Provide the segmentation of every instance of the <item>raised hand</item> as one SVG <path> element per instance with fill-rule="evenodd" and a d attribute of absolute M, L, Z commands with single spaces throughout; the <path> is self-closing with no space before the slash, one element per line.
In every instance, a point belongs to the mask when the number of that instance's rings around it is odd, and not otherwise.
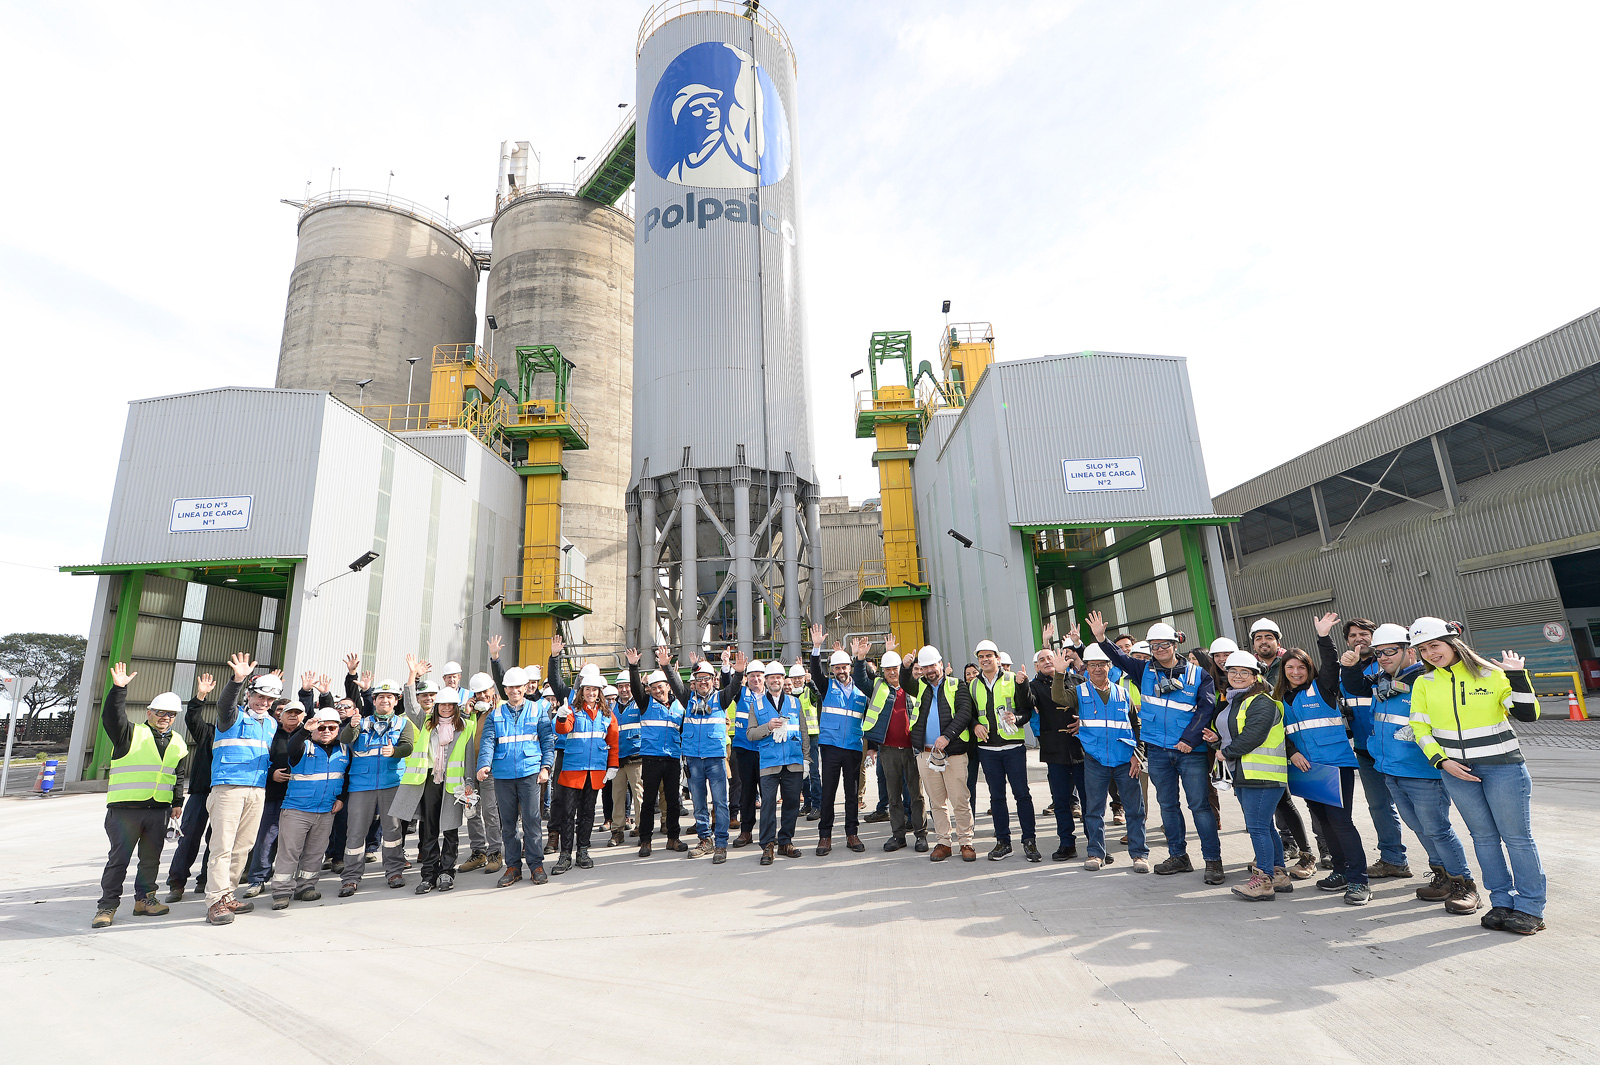
<path fill-rule="evenodd" d="M 302 672 L 300 679 L 300 684 L 301 690 L 311 690 L 316 680 L 316 675 L 314 671 L 308 670 Z"/>
<path fill-rule="evenodd" d="M 407 652 L 405 659 L 408 671 L 408 683 L 414 682 L 420 674 L 418 668 L 418 661 L 415 655 Z"/>
<path fill-rule="evenodd" d="M 201 675 L 197 681 L 197 696 L 201 699 L 206 698 L 215 687 L 215 680 L 211 674 L 207 673 Z"/>
<path fill-rule="evenodd" d="M 671 650 L 665 646 L 657 646 L 655 649 L 656 662 L 659 667 L 666 667 L 669 663 L 671 659 Z"/>
<path fill-rule="evenodd" d="M 734 657 L 734 650 L 731 646 L 724 648 L 721 654 L 721 664 L 724 670 L 732 669 Z"/>
<path fill-rule="evenodd" d="M 325 694 L 329 692 L 331 687 L 331 677 L 327 674 L 319 674 L 314 684 L 315 689 Z"/>
<path fill-rule="evenodd" d="M 1328 612 L 1314 619 L 1314 623 L 1318 637 L 1328 636 L 1339 620 L 1339 615 L 1335 612 Z"/>
<path fill-rule="evenodd" d="M 1360 659 L 1358 653 L 1352 650 L 1348 650 L 1340 656 L 1341 665 L 1345 667 L 1353 667 L 1358 664 Z"/>
<path fill-rule="evenodd" d="M 368 690 L 373 686 L 374 676 L 371 670 L 361 672 L 357 683 L 362 691 Z"/>
<path fill-rule="evenodd" d="M 1098 611 L 1091 611 L 1085 618 L 1097 643 L 1105 640 L 1106 626 L 1102 613 Z"/>
<path fill-rule="evenodd" d="M 430 661 L 424 660 L 416 662 L 416 667 L 417 671 L 416 675 L 418 678 L 426 676 L 431 672 L 432 666 Z"/>
<path fill-rule="evenodd" d="M 638 666 L 641 656 L 639 651 L 635 648 L 628 648 L 626 652 L 627 661 L 630 666 Z"/>
<path fill-rule="evenodd" d="M 347 670 L 347 674 L 354 675 L 358 673 L 360 662 L 360 658 L 359 654 L 355 652 L 350 652 L 343 660 Z"/>
<path fill-rule="evenodd" d="M 111 666 L 110 673 L 113 684 L 120 688 L 125 688 L 137 674 L 137 671 L 131 673 L 127 671 L 126 663 L 118 662 Z"/>
<path fill-rule="evenodd" d="M 897 651 L 898 646 L 897 640 L 892 633 L 884 638 L 885 652 Z"/>
<path fill-rule="evenodd" d="M 749 661 L 746 655 L 740 652 L 733 658 L 733 666 L 734 670 L 741 673 L 745 671 Z"/>
<path fill-rule="evenodd" d="M 810 626 L 809 632 L 811 643 L 814 648 L 820 648 L 825 645 L 826 635 L 824 627 L 818 624 L 814 624 Z"/>
<path fill-rule="evenodd" d="M 491 660 L 498 660 L 502 649 L 504 641 L 500 635 L 497 634 L 490 637 L 487 642 L 489 652 Z"/>
<path fill-rule="evenodd" d="M 239 652 L 230 657 L 228 664 L 232 668 L 236 682 L 242 682 L 248 678 L 257 664 L 247 652 Z"/>
<path fill-rule="evenodd" d="M 1055 620 L 1052 620 L 1045 623 L 1042 630 L 1042 635 L 1044 642 L 1048 643 L 1055 640 L 1057 631 Z"/>
<path fill-rule="evenodd" d="M 1521 670 L 1525 668 L 1526 661 L 1524 657 L 1511 650 L 1502 650 L 1500 660 L 1498 664 L 1503 671 Z"/>
<path fill-rule="evenodd" d="M 1057 674 L 1064 676 L 1069 672 L 1069 668 L 1065 654 L 1058 651 L 1051 654 L 1054 669 Z"/>
<path fill-rule="evenodd" d="M 565 648 L 564 639 L 558 634 L 554 634 L 551 639 L 550 646 L 552 655 L 561 655 Z"/>
<path fill-rule="evenodd" d="M 1081 645 L 1082 641 L 1080 633 L 1080 626 L 1075 624 L 1066 632 L 1066 637 L 1069 642 L 1076 646 Z"/>
<path fill-rule="evenodd" d="M 871 642 L 870 638 L 863 636 L 852 637 L 851 644 L 851 649 L 852 657 L 857 659 L 864 658 L 871 649 Z"/>

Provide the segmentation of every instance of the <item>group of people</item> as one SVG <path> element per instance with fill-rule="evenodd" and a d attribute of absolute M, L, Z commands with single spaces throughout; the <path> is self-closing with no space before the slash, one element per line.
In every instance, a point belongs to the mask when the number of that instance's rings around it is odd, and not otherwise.
<path fill-rule="evenodd" d="M 1226 638 L 1181 653 L 1182 634 L 1159 622 L 1138 642 L 1089 612 L 1090 643 L 1046 625 L 1032 677 L 987 639 L 961 671 L 930 645 L 901 654 L 892 636 L 875 663 L 862 636 L 847 650 L 813 625 L 808 661 L 762 663 L 725 649 L 718 664 L 694 655 L 682 674 L 665 647 L 645 677 L 637 649 L 610 680 L 591 661 L 568 683 L 559 636 L 546 666 L 501 668 L 499 637 L 489 640 L 490 671 L 464 679 L 459 663 L 446 663 L 435 685 L 430 663 L 408 655 L 406 681 L 374 683 L 355 653 L 347 656 L 342 698 L 333 696 L 329 676 L 307 672 L 295 697 L 244 653 L 234 655 L 210 725 L 201 712 L 215 681 L 202 675 L 186 716 L 188 739 L 172 729 L 182 702 L 172 691 L 153 698 L 142 723 L 126 718 L 127 666 L 115 663 L 102 719 L 112 747 L 105 824 L 111 846 L 92 927 L 111 925 L 136 851 L 135 915 L 163 915 L 182 897 L 203 834 L 206 921 L 226 925 L 268 893 L 274 910 L 317 899 L 324 869 L 339 877 L 339 897 L 355 894 L 371 861 L 389 888 L 406 887 L 406 834 L 417 835 L 418 894 L 451 890 L 462 872 L 498 873 L 497 888 L 590 868 L 597 805 L 613 847 L 632 830 L 640 858 L 651 856 L 658 825 L 666 850 L 723 864 L 729 848 L 759 844 L 761 866 L 803 855 L 795 840 L 800 817 L 817 822 L 816 856 L 831 853 L 842 785 L 844 846 L 858 853 L 867 768 L 876 763 L 883 809 L 865 817 L 891 824 L 884 847 L 973 862 L 978 772 L 987 780 L 996 862 L 1012 855 L 1012 801 L 1025 860 L 1043 862 L 1026 765 L 1031 731 L 1046 768 L 1059 845 L 1052 860 L 1075 860 L 1080 816 L 1090 872 L 1117 863 L 1107 840 L 1107 803 L 1133 873 L 1193 873 L 1185 808 L 1195 825 L 1206 884 L 1226 883 L 1220 848 L 1220 795 L 1236 795 L 1254 856 L 1234 896 L 1266 902 L 1326 868 L 1316 887 L 1365 905 L 1373 878 L 1413 878 L 1399 824 L 1421 839 L 1431 875 L 1415 894 L 1464 916 L 1483 907 L 1451 816 L 1452 805 L 1469 830 L 1490 905 L 1482 926 L 1528 935 L 1544 928 L 1545 879 L 1530 827 L 1530 781 L 1510 719 L 1535 720 L 1539 708 L 1521 657 L 1507 651 L 1493 664 L 1463 643 L 1458 626 L 1424 616 L 1409 626 L 1346 620 L 1342 653 L 1332 643 L 1337 614 L 1316 618 L 1317 654 L 1280 646 L 1281 630 L 1265 617 L 1252 625 L 1248 650 Z M 1152 866 L 1146 830 L 1147 788 L 1153 784 L 1168 856 Z M 1370 864 L 1351 808 L 1358 774 L 1379 847 Z M 163 841 L 178 839 L 164 904 L 155 890 Z M 688 790 L 696 846 L 682 839 L 682 790 Z M 1315 853 L 1291 793 L 1305 799 L 1320 853 Z M 465 824 L 470 854 L 458 863 Z"/>

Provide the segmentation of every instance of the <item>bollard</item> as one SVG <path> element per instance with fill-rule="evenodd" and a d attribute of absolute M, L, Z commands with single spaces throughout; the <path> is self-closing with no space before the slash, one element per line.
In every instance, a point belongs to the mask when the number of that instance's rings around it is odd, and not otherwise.
<path fill-rule="evenodd" d="M 48 759 L 41 763 L 39 772 L 35 782 L 34 789 L 42 799 L 50 796 L 54 788 L 56 774 L 59 764 L 58 759 Z"/>

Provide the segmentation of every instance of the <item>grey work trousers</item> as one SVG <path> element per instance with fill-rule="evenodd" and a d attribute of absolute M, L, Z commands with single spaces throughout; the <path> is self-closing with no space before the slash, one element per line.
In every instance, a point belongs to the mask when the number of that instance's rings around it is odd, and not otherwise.
<path fill-rule="evenodd" d="M 335 816 L 332 812 L 316 813 L 292 809 L 282 809 L 279 814 L 277 849 L 271 884 L 271 893 L 276 898 L 286 898 L 302 888 L 316 886 Z"/>
<path fill-rule="evenodd" d="M 479 782 L 474 782 L 474 789 L 479 798 L 476 808 L 466 820 L 471 854 L 504 854 L 496 792 L 492 779 Z"/>
<path fill-rule="evenodd" d="M 927 827 L 920 775 L 915 755 L 909 748 L 882 746 L 876 751 L 885 776 L 886 792 L 891 798 L 889 805 L 891 831 L 894 838 L 905 841 L 908 829 L 920 837 L 925 835 Z M 914 797 L 909 827 L 904 804 L 900 797 L 908 791 Z"/>
<path fill-rule="evenodd" d="M 361 879 L 365 864 L 365 839 L 375 816 L 382 818 L 382 863 L 385 877 L 399 875 L 404 872 L 403 824 L 387 814 L 398 788 L 392 787 L 373 791 L 353 792 L 348 795 L 347 840 L 344 867 L 341 879 L 343 884 L 355 884 Z"/>

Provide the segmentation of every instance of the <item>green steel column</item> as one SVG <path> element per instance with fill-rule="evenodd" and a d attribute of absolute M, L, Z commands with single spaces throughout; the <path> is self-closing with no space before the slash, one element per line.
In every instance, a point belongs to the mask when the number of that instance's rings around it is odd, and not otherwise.
<path fill-rule="evenodd" d="M 1215 622 L 1211 607 L 1210 594 L 1205 571 L 1200 527 L 1186 524 L 1180 527 L 1180 534 L 1199 639 L 1197 646 L 1209 646 L 1216 636 Z"/>
<path fill-rule="evenodd" d="M 1042 640 L 1042 629 L 1035 556 L 1035 534 L 1023 531 L 1022 535 L 1023 558 L 1026 578 L 1027 594 L 1033 643 L 1032 647 L 1023 650 L 1022 653 L 1031 660 L 1032 651 L 1043 645 Z"/>
<path fill-rule="evenodd" d="M 144 572 L 135 570 L 122 574 L 115 621 L 108 646 L 107 663 L 130 662 L 139 606 L 141 601 Z M 84 769 L 84 778 L 97 778 L 103 776 L 111 758 L 111 743 L 101 720 L 97 719 L 92 762 Z M 102 714 L 111 689 L 111 682 L 108 676 L 104 681 L 101 704 Z M 97 663 L 85 662 L 85 669 L 95 668 Z"/>
<path fill-rule="evenodd" d="M 1087 594 L 1085 588 L 1083 569 L 1072 569 L 1064 583 L 1072 596 L 1073 622 L 1081 626 L 1085 625 L 1084 616 L 1087 612 Z M 1058 622 L 1058 629 L 1063 636 L 1067 628 L 1072 626 L 1061 626 Z M 1080 636 L 1087 632 L 1087 628 L 1081 628 Z"/>

